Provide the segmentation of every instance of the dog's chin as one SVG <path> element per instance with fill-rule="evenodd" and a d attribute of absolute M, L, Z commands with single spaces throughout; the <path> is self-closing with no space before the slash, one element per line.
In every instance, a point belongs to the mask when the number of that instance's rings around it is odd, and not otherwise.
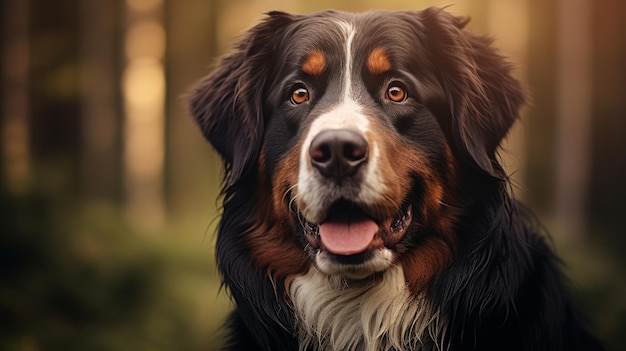
<path fill-rule="evenodd" d="M 319 271 L 330 276 L 336 276 L 351 280 L 361 280 L 385 271 L 392 266 L 395 261 L 395 254 L 393 250 L 388 248 L 382 247 L 365 253 L 349 256 L 344 256 L 336 255 L 322 249 L 318 249 L 315 255 L 315 263 Z"/>
<path fill-rule="evenodd" d="M 319 271 L 327 275 L 352 280 L 361 280 L 385 271 L 397 262 L 396 246 L 403 238 L 411 225 L 413 218 L 411 205 L 407 204 L 401 207 L 394 215 L 387 218 L 374 218 L 369 215 L 357 205 L 343 201 L 338 201 L 327 210 L 326 219 L 317 225 L 307 221 L 304 225 L 304 233 L 308 243 L 309 250 Z"/>

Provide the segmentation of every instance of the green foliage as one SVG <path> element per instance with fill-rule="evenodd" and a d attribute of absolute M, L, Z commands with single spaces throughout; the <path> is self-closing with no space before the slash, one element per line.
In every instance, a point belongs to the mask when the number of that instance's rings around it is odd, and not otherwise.
<path fill-rule="evenodd" d="M 203 241 L 202 229 L 189 239 L 165 229 L 163 233 L 139 234 L 125 226 L 121 217 L 113 207 L 105 206 L 73 212 L 66 208 L 51 208 L 42 196 L 33 196 L 18 198 L 3 194 L 0 199 L 0 210 L 3 232 L 0 238 L 0 349 L 20 351 L 39 350 L 205 350 L 214 348 L 215 331 L 230 306 L 226 301 L 217 305 L 219 283 L 216 279 L 209 254 L 212 248 L 197 244 Z M 218 310 L 210 307 L 215 305 L 223 306 Z"/>

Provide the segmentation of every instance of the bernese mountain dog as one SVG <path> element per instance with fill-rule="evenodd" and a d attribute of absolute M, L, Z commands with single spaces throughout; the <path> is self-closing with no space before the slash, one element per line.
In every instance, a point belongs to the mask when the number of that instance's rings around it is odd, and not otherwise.
<path fill-rule="evenodd" d="M 509 179 L 498 160 L 498 146 L 516 120 L 527 97 L 523 86 L 511 76 L 512 66 L 493 48 L 491 39 L 464 30 L 467 20 L 435 7 L 419 11 L 374 11 L 358 14 L 330 11 L 303 16 L 271 11 L 262 22 L 249 30 L 212 73 L 198 83 L 189 94 L 190 111 L 205 136 L 224 161 L 223 204 L 216 244 L 218 270 L 236 306 L 228 321 L 228 350 L 367 350 L 499 350 L 602 350 L 571 303 L 558 261 L 534 215 L 511 197 Z"/>

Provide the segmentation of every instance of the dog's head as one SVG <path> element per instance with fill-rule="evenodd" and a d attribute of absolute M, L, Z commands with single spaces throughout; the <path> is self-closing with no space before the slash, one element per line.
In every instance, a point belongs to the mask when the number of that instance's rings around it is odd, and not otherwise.
<path fill-rule="evenodd" d="M 246 231 L 237 234 L 257 265 L 282 278 L 301 272 L 313 263 L 323 273 L 358 280 L 384 271 L 393 265 L 403 265 L 409 286 L 418 291 L 451 260 L 456 242 L 455 225 L 465 206 L 482 186 L 506 178 L 496 158 L 496 149 L 517 117 L 525 96 L 521 85 L 510 76 L 510 67 L 490 45 L 490 40 L 463 30 L 467 21 L 436 8 L 417 12 L 371 12 L 355 15 L 329 11 L 303 17 L 274 12 L 246 34 L 232 54 L 224 58 L 215 71 L 196 86 L 190 97 L 191 111 L 205 135 L 225 161 L 225 202 L 234 202 L 225 211 L 246 212 Z"/>

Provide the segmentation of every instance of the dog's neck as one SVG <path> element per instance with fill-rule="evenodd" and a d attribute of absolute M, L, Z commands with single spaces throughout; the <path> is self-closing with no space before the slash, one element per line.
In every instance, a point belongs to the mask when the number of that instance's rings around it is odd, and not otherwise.
<path fill-rule="evenodd" d="M 314 267 L 306 274 L 298 277 L 292 282 L 290 290 L 299 323 L 300 350 L 362 350 L 369 351 L 392 350 L 432 350 L 439 343 L 446 324 L 424 298 L 411 296 L 406 284 L 402 266 L 395 265 L 382 274 L 365 281 L 352 282 L 336 277 L 330 277 L 320 272 Z"/>

